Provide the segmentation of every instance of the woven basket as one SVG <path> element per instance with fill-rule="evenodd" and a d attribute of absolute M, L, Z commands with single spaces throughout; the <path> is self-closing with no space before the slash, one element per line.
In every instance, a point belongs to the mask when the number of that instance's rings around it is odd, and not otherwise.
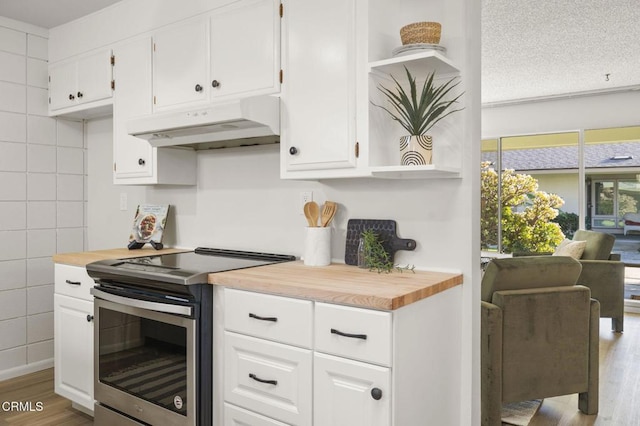
<path fill-rule="evenodd" d="M 401 28 L 400 33 L 402 44 L 405 45 L 420 43 L 433 44 L 438 44 L 441 36 L 441 24 L 437 22 L 417 22 L 405 26 Z"/>

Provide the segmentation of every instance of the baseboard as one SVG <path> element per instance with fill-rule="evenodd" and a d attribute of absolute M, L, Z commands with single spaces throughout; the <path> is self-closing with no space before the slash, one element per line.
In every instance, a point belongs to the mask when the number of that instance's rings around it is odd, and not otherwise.
<path fill-rule="evenodd" d="M 1 371 L 0 372 L 0 381 L 6 380 L 32 373 L 46 369 L 54 367 L 54 358 L 44 360 L 24 365 Z"/>

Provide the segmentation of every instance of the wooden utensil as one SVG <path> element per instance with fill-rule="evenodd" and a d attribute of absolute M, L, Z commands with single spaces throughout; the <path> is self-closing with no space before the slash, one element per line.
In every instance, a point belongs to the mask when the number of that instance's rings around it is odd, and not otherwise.
<path fill-rule="evenodd" d="M 322 208 L 321 217 L 321 227 L 327 227 L 330 223 L 334 216 L 337 210 L 337 203 L 330 201 L 326 201 Z"/>
<path fill-rule="evenodd" d="M 319 214 L 319 207 L 317 203 L 312 201 L 305 203 L 303 210 L 306 218 L 310 227 L 317 227 L 318 220 Z"/>

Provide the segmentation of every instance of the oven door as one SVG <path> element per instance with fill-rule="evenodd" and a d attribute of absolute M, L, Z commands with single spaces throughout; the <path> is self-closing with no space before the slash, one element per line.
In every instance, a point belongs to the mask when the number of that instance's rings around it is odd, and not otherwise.
<path fill-rule="evenodd" d="M 175 314 L 176 308 L 184 310 L 183 316 L 193 308 L 152 302 L 110 294 L 94 289 L 95 300 L 94 325 L 94 379 L 95 399 L 100 404 L 152 425 L 196 425 L 196 391 L 195 370 L 196 320 Z M 100 425 L 101 421 L 96 410 L 95 424 Z M 158 311 L 165 310 L 172 313 Z"/>

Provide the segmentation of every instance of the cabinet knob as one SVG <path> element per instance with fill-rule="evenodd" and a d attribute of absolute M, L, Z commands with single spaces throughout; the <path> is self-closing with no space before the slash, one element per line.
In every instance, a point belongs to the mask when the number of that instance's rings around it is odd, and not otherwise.
<path fill-rule="evenodd" d="M 140 166 L 144 166 L 146 162 L 144 159 L 140 158 L 138 161 L 138 163 Z"/>
<path fill-rule="evenodd" d="M 198 92 L 202 92 L 203 88 L 200 84 L 196 84 L 195 87 L 195 91 Z"/>
<path fill-rule="evenodd" d="M 217 80 L 213 80 L 211 84 L 212 86 L 212 87 L 216 88 L 220 86 L 220 82 Z"/>
<path fill-rule="evenodd" d="M 382 397 L 382 390 L 378 388 L 373 388 L 371 391 L 371 395 L 374 400 L 380 400 Z"/>
<path fill-rule="evenodd" d="M 93 321 L 94 317 L 93 315 L 88 314 L 86 317 L 87 322 L 89 322 Z"/>
<path fill-rule="evenodd" d="M 76 97 L 72 94 L 69 94 L 69 100 L 74 100 L 75 98 Z"/>
<path fill-rule="evenodd" d="M 77 98 L 81 98 L 83 97 L 83 93 L 79 91 L 77 93 Z"/>
<path fill-rule="evenodd" d="M 295 147 L 290 147 L 289 151 L 290 155 L 294 155 L 298 154 L 298 149 Z"/>

